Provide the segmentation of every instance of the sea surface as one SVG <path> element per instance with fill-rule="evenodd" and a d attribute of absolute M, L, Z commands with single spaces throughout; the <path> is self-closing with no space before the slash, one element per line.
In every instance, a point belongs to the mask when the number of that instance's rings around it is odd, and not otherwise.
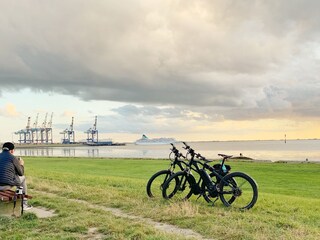
<path fill-rule="evenodd" d="M 316 140 L 287 140 L 286 142 L 282 141 L 272 140 L 267 141 L 263 140 L 259 141 L 225 141 L 191 142 L 187 142 L 194 150 L 209 159 L 218 159 L 217 153 L 222 153 L 235 156 L 240 156 L 249 157 L 255 160 L 286 161 L 297 161 L 320 162 L 320 139 Z M 136 145 L 132 143 L 129 143 L 124 146 L 74 146 L 70 145 L 61 147 L 51 147 L 17 148 L 14 155 L 21 156 L 38 156 L 53 157 L 57 156 L 62 157 L 84 157 L 95 158 L 95 157 L 110 158 L 168 158 L 171 145 Z M 184 154 L 186 153 L 182 143 L 175 143 L 176 147 Z"/>

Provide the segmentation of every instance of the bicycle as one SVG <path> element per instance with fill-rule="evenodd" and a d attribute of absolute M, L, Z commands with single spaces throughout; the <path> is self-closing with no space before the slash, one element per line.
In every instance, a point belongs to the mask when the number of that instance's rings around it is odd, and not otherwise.
<path fill-rule="evenodd" d="M 185 148 L 191 156 L 189 167 L 170 176 L 170 177 L 164 184 L 162 190 L 162 194 L 165 199 L 180 198 L 177 189 L 185 189 L 189 188 L 191 191 L 191 195 L 188 197 L 182 197 L 182 201 L 188 199 L 192 194 L 196 195 L 202 196 L 208 202 L 214 204 L 219 198 L 225 206 L 230 207 L 231 205 L 236 208 L 243 209 L 251 209 L 255 204 L 258 197 L 258 189 L 254 180 L 248 175 L 242 172 L 237 172 L 229 173 L 225 162 L 225 161 L 233 156 L 222 154 L 217 154 L 222 157 L 222 163 L 215 167 L 209 165 L 210 160 L 206 159 L 198 153 L 197 153 L 189 146 L 183 142 L 186 147 Z M 197 173 L 199 177 L 197 181 L 191 171 L 191 170 Z"/>
<path fill-rule="evenodd" d="M 181 153 L 179 151 L 175 146 L 171 143 L 172 148 L 170 154 L 169 153 L 170 164 L 169 168 L 165 170 L 161 170 L 152 175 L 148 181 L 146 187 L 147 194 L 150 198 L 154 198 L 157 197 L 158 192 L 160 197 L 161 196 L 162 188 L 163 184 L 168 180 L 170 176 L 174 174 L 175 169 L 177 165 L 181 171 L 185 169 L 187 167 L 187 163 L 183 160 L 181 160 L 181 158 L 185 159 L 186 157 Z M 181 188 L 180 191 L 181 191 L 185 190 Z"/>
<path fill-rule="evenodd" d="M 195 189 L 191 190 L 190 185 L 189 186 L 187 177 L 183 174 L 178 174 L 173 178 L 175 182 L 171 181 L 170 181 L 166 187 L 168 189 L 172 189 L 168 195 L 166 197 L 163 193 L 164 198 L 170 199 L 174 197 L 180 199 L 185 200 L 189 199 L 192 195 L 193 194 L 198 194 L 198 190 Z M 189 159 L 189 162 L 185 169 L 181 171 L 183 172 L 187 172 L 192 175 L 191 170 L 195 170 L 193 165 L 195 160 L 194 161 L 194 157 L 200 158 L 200 159 L 208 161 L 202 156 L 198 153 L 194 153 L 196 152 L 189 146 L 184 142 L 182 143 L 187 147 L 182 147 L 187 150 L 186 159 Z M 219 164 L 217 164 L 213 166 L 217 171 L 221 172 L 221 175 L 226 175 L 229 171 L 231 169 L 229 165 Z M 210 177 L 214 178 L 212 180 L 214 183 L 215 179 L 215 175 L 214 176 L 211 172 Z M 185 189 L 189 190 L 187 195 L 183 192 Z M 190 159 L 187 157 L 191 155 Z"/>

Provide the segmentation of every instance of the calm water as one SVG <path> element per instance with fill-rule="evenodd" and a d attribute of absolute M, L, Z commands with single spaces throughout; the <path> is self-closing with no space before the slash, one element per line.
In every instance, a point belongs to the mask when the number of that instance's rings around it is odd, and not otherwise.
<path fill-rule="evenodd" d="M 286 144 L 284 141 L 235 141 L 213 142 L 187 142 L 190 146 L 207 158 L 217 158 L 217 153 L 222 153 L 239 156 L 241 152 L 243 156 L 250 157 L 257 160 L 266 160 L 277 161 L 281 160 L 294 161 L 304 161 L 307 159 L 312 162 L 315 161 L 320 162 L 320 140 L 288 140 Z M 145 146 L 130 144 L 123 146 L 101 146 L 97 147 L 87 146 L 79 146 L 36 148 L 17 148 L 14 154 L 22 156 L 50 156 L 73 157 L 95 157 L 148 158 L 168 158 L 170 151 L 170 145 L 153 145 Z M 176 146 L 181 152 L 185 153 L 181 143 L 177 143 Z"/>

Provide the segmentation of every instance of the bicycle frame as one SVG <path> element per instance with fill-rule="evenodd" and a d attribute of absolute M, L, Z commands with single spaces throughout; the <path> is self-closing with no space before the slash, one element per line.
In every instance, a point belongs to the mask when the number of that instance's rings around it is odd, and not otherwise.
<path fill-rule="evenodd" d="M 208 165 L 205 158 L 199 154 L 195 153 L 195 151 L 189 146 L 185 143 L 183 142 L 186 147 L 185 149 L 186 149 L 191 156 L 188 166 L 189 167 L 184 170 L 187 172 L 187 178 L 183 184 L 184 185 L 187 180 L 190 184 L 193 194 L 197 195 L 199 194 L 203 194 L 201 187 L 203 182 L 209 190 L 209 194 L 215 197 L 219 194 L 219 190 L 216 185 L 211 179 L 212 175 L 216 177 L 218 182 L 220 183 L 221 181 L 225 184 L 228 184 L 222 180 L 224 176 L 220 174 L 216 171 L 214 167 Z M 201 176 L 197 182 L 194 176 L 193 176 L 191 172 L 192 170 Z M 222 160 L 221 168 L 220 170 L 223 168 L 225 161 L 229 156 L 223 155 L 224 156 Z M 201 161 L 195 159 L 195 157 L 199 158 L 201 160 L 205 161 L 204 163 L 200 162 Z M 205 170 L 210 170 L 210 177 L 207 171 Z"/>

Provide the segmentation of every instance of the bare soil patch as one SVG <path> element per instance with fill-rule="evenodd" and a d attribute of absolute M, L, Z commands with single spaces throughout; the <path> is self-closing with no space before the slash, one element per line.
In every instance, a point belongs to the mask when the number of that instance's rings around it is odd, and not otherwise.
<path fill-rule="evenodd" d="M 187 239 L 212 240 L 202 236 L 202 235 L 190 229 L 180 228 L 176 226 L 169 224 L 158 222 L 151 219 L 126 213 L 121 210 L 117 208 L 113 208 L 101 206 L 96 204 L 93 204 L 83 200 L 73 199 L 62 197 L 52 193 L 44 192 L 40 192 L 43 194 L 51 195 L 52 196 L 61 198 L 66 199 L 69 201 L 75 202 L 86 205 L 86 206 L 91 208 L 98 209 L 112 213 L 115 216 L 123 218 L 126 218 L 138 221 L 150 225 L 159 230 L 167 233 L 180 235 L 185 237 Z M 96 232 L 96 230 L 89 229 L 88 234 L 89 235 L 93 235 L 93 232 Z M 95 237 L 98 237 L 95 239 L 99 239 L 99 235 Z"/>
<path fill-rule="evenodd" d="M 53 210 L 51 210 L 43 208 L 38 207 L 34 207 L 31 209 L 24 212 L 31 212 L 35 214 L 39 218 L 48 218 L 53 217 L 58 215 L 56 214 L 55 214 Z"/>

